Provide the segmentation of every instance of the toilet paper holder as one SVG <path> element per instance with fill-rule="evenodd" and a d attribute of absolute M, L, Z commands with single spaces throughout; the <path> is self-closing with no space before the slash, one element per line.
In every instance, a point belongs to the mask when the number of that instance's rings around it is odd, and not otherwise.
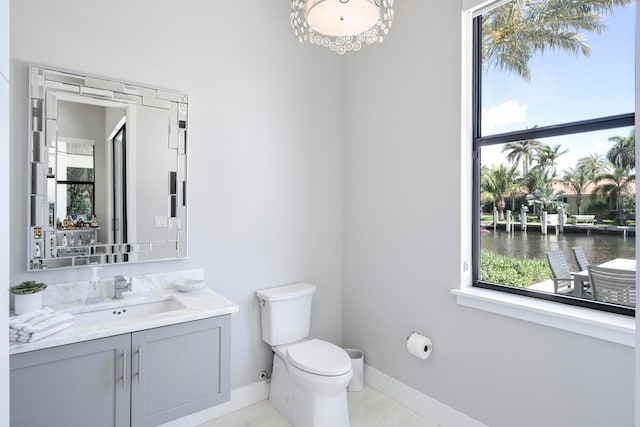
<path fill-rule="evenodd" d="M 414 330 L 413 332 L 412 330 L 406 338 L 407 343 L 413 334 L 423 335 L 420 333 Z M 426 352 L 432 349 L 433 346 L 428 344 L 424 346 L 424 351 Z"/>

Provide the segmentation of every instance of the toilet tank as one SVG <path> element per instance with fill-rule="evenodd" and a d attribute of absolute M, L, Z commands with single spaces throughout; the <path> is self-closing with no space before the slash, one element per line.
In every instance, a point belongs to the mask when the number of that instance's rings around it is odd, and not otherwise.
<path fill-rule="evenodd" d="M 262 338 L 267 343 L 273 346 L 296 342 L 308 336 L 310 328 L 312 297 L 316 290 L 316 286 L 306 283 L 294 284 L 258 290 L 257 294 L 261 307 Z"/>

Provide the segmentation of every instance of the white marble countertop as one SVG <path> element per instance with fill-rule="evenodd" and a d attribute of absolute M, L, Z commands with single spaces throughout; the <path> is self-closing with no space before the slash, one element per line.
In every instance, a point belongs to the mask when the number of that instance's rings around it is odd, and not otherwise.
<path fill-rule="evenodd" d="M 75 314 L 77 319 L 69 328 L 37 341 L 29 343 L 10 343 L 10 354 L 14 354 L 128 333 L 233 313 L 238 311 L 237 305 L 206 286 L 191 292 L 181 292 L 174 288 L 153 289 L 143 292 L 125 293 L 123 299 L 115 300 L 105 298 L 104 302 L 89 305 L 77 302 L 69 303 L 50 304 L 47 306 L 59 312 Z M 115 321 L 105 316 L 106 321 L 100 321 L 82 319 L 82 313 L 101 311 L 107 316 L 116 311 L 147 303 L 159 302 L 166 301 L 175 305 L 170 311 L 147 314 L 138 314 L 118 316 L 114 315 Z M 129 313 L 136 312 L 130 308 Z"/>

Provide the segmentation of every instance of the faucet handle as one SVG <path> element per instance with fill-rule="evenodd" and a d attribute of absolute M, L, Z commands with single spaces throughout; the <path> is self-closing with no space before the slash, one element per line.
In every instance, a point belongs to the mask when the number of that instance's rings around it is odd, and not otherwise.
<path fill-rule="evenodd" d="M 113 285 L 114 295 L 114 299 L 118 299 L 122 298 L 122 292 L 132 291 L 132 286 L 131 282 L 126 280 L 123 275 L 115 275 Z"/>

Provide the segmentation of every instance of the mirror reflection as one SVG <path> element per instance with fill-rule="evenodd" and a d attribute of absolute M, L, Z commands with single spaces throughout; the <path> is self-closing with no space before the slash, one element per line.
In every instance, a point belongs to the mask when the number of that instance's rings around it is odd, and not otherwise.
<path fill-rule="evenodd" d="M 30 66 L 30 113 L 29 210 L 29 270 L 182 258 L 186 256 L 186 146 L 187 96 L 180 93 L 35 66 Z"/>
<path fill-rule="evenodd" d="M 56 224 L 61 225 L 63 219 L 71 219 L 77 222 L 87 222 L 91 220 L 95 211 L 94 204 L 95 185 L 94 164 L 95 159 L 94 148 L 94 141 L 74 141 L 61 139 L 58 144 L 57 159 L 59 166 L 56 181 L 57 185 L 55 213 L 57 213 Z"/>

